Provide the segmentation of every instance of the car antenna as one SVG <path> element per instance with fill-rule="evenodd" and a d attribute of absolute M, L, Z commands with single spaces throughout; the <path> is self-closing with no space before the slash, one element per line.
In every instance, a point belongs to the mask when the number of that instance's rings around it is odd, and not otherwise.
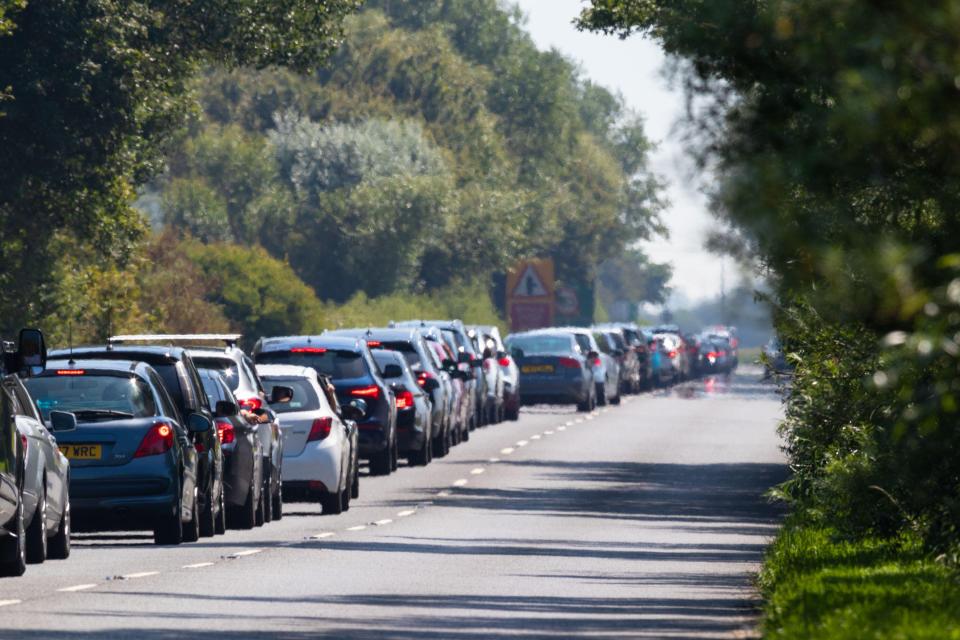
<path fill-rule="evenodd" d="M 70 357 L 69 358 L 68 364 L 73 365 L 76 363 L 73 357 L 73 351 L 72 328 L 72 320 L 68 320 L 68 333 L 69 353 Z"/>

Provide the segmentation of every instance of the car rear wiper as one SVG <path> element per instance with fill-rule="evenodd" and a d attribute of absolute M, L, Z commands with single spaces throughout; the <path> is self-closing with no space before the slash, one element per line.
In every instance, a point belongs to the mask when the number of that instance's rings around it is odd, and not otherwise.
<path fill-rule="evenodd" d="M 112 418 L 129 419 L 134 417 L 134 414 L 127 412 L 105 409 L 82 409 L 71 411 L 78 419 L 89 418 Z"/>

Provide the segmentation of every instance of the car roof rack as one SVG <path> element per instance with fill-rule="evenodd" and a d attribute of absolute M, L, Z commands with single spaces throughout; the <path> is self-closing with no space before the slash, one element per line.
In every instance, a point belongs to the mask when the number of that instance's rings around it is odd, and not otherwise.
<path fill-rule="evenodd" d="M 133 334 L 129 335 L 119 335 L 108 338 L 108 344 L 119 344 L 131 342 L 161 342 L 165 343 L 180 342 L 216 342 L 223 343 L 229 347 L 233 347 L 238 344 L 242 336 L 241 334 Z"/>

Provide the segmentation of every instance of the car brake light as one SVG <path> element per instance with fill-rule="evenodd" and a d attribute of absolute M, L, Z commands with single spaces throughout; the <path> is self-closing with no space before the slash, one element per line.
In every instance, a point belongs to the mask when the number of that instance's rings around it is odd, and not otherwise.
<path fill-rule="evenodd" d="M 675 351 L 670 351 L 669 354 L 668 354 L 671 359 L 676 357 L 677 356 L 677 352 L 674 350 Z"/>
<path fill-rule="evenodd" d="M 715 359 L 719 356 L 718 355 L 716 352 L 709 352 L 707 355 L 708 358 Z"/>
<path fill-rule="evenodd" d="M 367 342 L 367 346 L 372 349 L 373 348 L 379 348 L 382 346 L 382 342 L 374 340 L 368 340 Z"/>
<path fill-rule="evenodd" d="M 248 411 L 255 411 L 261 409 L 263 405 L 262 399 L 255 397 L 251 397 L 253 398 L 243 399 L 238 401 L 240 407 Z"/>
<path fill-rule="evenodd" d="M 593 360 L 593 366 L 599 367 L 602 366 L 602 362 L 600 358 L 598 357 Z"/>
<path fill-rule="evenodd" d="M 20 434 L 21 444 L 24 451 L 25 456 L 27 451 L 28 445 L 28 437 L 24 434 Z"/>
<path fill-rule="evenodd" d="M 57 370 L 56 373 L 57 375 L 66 376 L 81 376 L 85 374 L 85 370 L 71 369 L 65 369 L 63 370 Z"/>
<path fill-rule="evenodd" d="M 332 427 L 332 417 L 327 416 L 327 417 L 318 418 L 313 421 L 310 432 L 307 439 L 307 442 L 317 441 L 325 439 L 330 434 Z"/>
<path fill-rule="evenodd" d="M 396 408 L 399 410 L 412 408 L 414 405 L 414 398 L 412 393 L 408 390 L 398 391 L 396 398 Z"/>
<path fill-rule="evenodd" d="M 143 439 L 134 455 L 135 458 L 157 455 L 165 453 L 173 447 L 173 429 L 168 423 L 159 422 L 154 424 L 146 434 Z"/>
<path fill-rule="evenodd" d="M 230 444 L 235 442 L 235 429 L 233 424 L 227 419 L 223 418 L 220 418 L 215 420 L 218 438 L 221 444 Z"/>
<path fill-rule="evenodd" d="M 378 399 L 380 394 L 380 388 L 374 384 L 369 386 L 356 388 L 350 390 L 350 394 L 356 397 Z"/>
<path fill-rule="evenodd" d="M 299 347 L 291 349 L 291 353 L 303 353 L 322 354 L 327 352 L 327 348 L 313 347 Z"/>
<path fill-rule="evenodd" d="M 511 363 L 511 361 L 509 357 L 503 357 L 498 360 L 499 365 L 502 367 L 509 367 Z"/>
<path fill-rule="evenodd" d="M 427 380 L 434 378 L 432 374 L 428 372 L 420 372 L 417 377 L 418 384 L 421 386 L 425 385 Z"/>
<path fill-rule="evenodd" d="M 573 358 L 566 357 L 562 357 L 558 359 L 558 363 L 561 367 L 575 369 L 579 369 L 581 366 L 579 361 Z"/>

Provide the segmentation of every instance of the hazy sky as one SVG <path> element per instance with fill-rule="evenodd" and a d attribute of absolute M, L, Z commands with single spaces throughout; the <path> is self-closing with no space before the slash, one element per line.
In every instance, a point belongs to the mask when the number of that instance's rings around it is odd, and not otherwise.
<path fill-rule="evenodd" d="M 670 238 L 644 244 L 644 248 L 654 260 L 671 263 L 674 267 L 673 287 L 679 292 L 674 302 L 681 303 L 683 298 L 694 300 L 718 295 L 720 279 L 718 258 L 703 251 L 703 239 L 713 224 L 713 217 L 707 212 L 705 200 L 690 179 L 690 164 L 677 136 L 671 134 L 675 123 L 683 112 L 682 90 L 671 90 L 661 73 L 664 56 L 656 44 L 636 36 L 626 40 L 615 37 L 578 32 L 571 23 L 584 4 L 581 0 L 515 0 L 528 17 L 527 29 L 541 49 L 555 48 L 581 64 L 585 77 L 623 95 L 628 105 L 645 116 L 647 136 L 660 145 L 653 159 L 653 169 L 668 182 L 667 194 L 671 204 L 663 217 L 670 230 Z"/>

